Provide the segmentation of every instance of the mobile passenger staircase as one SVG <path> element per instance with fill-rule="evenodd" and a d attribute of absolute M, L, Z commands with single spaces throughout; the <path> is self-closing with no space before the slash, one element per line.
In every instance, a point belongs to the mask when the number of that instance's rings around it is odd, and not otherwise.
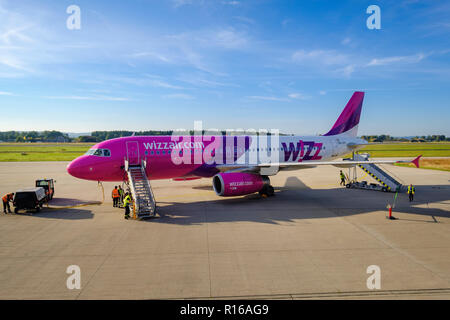
<path fill-rule="evenodd" d="M 153 192 L 150 184 L 147 178 L 145 171 L 147 163 L 143 159 L 139 165 L 129 165 L 128 160 L 125 160 L 125 169 L 127 173 L 128 178 L 128 182 L 134 202 L 134 213 L 136 218 L 138 219 L 154 217 L 156 213 L 156 204 Z"/>
<path fill-rule="evenodd" d="M 403 187 L 402 184 L 385 171 L 378 166 L 372 163 L 368 163 L 366 164 L 358 164 L 358 168 L 359 167 L 374 179 L 380 183 L 378 184 L 368 184 L 364 181 L 358 182 L 356 178 L 356 168 L 355 166 L 354 179 L 346 187 L 352 188 L 356 188 L 374 190 L 389 192 L 393 192 L 402 191 Z M 343 160 L 365 161 L 369 161 L 369 154 L 353 154 L 353 159 L 345 159 Z"/>

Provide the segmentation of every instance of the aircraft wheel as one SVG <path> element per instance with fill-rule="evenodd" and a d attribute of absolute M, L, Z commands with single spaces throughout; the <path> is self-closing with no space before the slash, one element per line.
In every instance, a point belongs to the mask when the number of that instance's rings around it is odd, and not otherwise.
<path fill-rule="evenodd" d="M 266 198 L 270 196 L 274 196 L 274 190 L 273 186 L 269 185 L 265 186 L 264 186 L 262 190 L 259 191 L 259 194 L 264 198 Z"/>

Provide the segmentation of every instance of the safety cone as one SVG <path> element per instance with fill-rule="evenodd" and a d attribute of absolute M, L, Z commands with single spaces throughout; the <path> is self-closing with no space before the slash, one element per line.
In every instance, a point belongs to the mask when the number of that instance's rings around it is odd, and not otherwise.
<path fill-rule="evenodd" d="M 395 220 L 396 218 L 392 216 L 392 206 L 390 205 L 388 205 L 388 208 L 389 214 L 387 218 L 391 220 Z"/>

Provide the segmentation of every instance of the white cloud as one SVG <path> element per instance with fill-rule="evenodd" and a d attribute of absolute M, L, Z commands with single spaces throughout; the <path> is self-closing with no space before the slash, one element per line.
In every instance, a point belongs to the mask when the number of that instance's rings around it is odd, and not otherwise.
<path fill-rule="evenodd" d="M 426 57 L 424 54 L 420 53 L 418 54 L 407 56 L 396 56 L 381 58 L 376 58 L 371 60 L 367 65 L 368 66 L 380 66 L 397 63 L 417 63 L 424 59 Z"/>
<path fill-rule="evenodd" d="M 139 52 L 131 55 L 131 57 L 136 58 L 154 58 L 154 59 L 168 63 L 172 60 L 163 54 L 155 52 Z"/>
<path fill-rule="evenodd" d="M 219 28 L 196 31 L 186 32 L 166 37 L 172 47 L 173 46 L 184 49 L 189 48 L 192 52 L 194 48 L 199 48 L 240 49 L 248 43 L 247 35 L 242 31 L 238 31 L 231 27 L 223 27 Z"/>
<path fill-rule="evenodd" d="M 239 30 L 232 27 L 220 27 L 192 31 L 188 31 L 167 35 L 143 35 L 135 36 L 139 39 L 144 36 L 146 41 L 137 41 L 127 46 L 135 49 L 133 53 L 125 55 L 131 59 L 137 59 L 131 61 L 137 67 L 140 67 L 134 63 L 150 61 L 162 62 L 173 65 L 185 65 L 211 74 L 220 75 L 224 74 L 216 70 L 214 66 L 224 64 L 217 64 L 217 58 L 224 53 L 224 49 L 229 50 L 241 50 L 248 49 L 249 40 L 245 31 Z M 147 38 L 151 38 L 150 42 Z"/>
<path fill-rule="evenodd" d="M 349 78 L 355 71 L 356 66 L 353 64 L 351 64 L 339 69 L 335 70 L 335 73 L 339 75 L 343 75 L 345 78 Z"/>
<path fill-rule="evenodd" d="M 281 23 L 284 28 L 286 26 L 291 22 L 293 21 L 290 19 L 283 19 Z"/>
<path fill-rule="evenodd" d="M 191 0 L 174 0 L 172 1 L 173 3 L 175 8 L 177 8 L 185 5 L 189 5 L 193 4 L 193 1 Z"/>
<path fill-rule="evenodd" d="M 101 83 L 105 82 L 103 81 L 110 82 L 124 83 L 138 86 L 147 86 L 160 88 L 171 89 L 185 89 L 184 87 L 172 84 L 168 82 L 160 76 L 150 74 L 146 74 L 142 77 L 114 77 L 116 76 L 110 77 L 106 77 L 98 79 L 93 79 L 94 83 L 98 81 Z"/>
<path fill-rule="evenodd" d="M 239 1 L 223 1 L 222 3 L 226 5 L 236 6 L 241 4 L 240 3 Z"/>
<path fill-rule="evenodd" d="M 285 98 L 270 96 L 248 96 L 247 98 L 260 100 L 273 101 L 289 101 L 289 99 Z"/>
<path fill-rule="evenodd" d="M 6 92 L 0 91 L 0 95 L 7 96 L 13 96 L 14 94 L 10 92 Z"/>
<path fill-rule="evenodd" d="M 101 96 L 47 96 L 43 98 L 50 99 L 73 100 L 83 100 L 102 101 L 128 101 L 131 99 L 122 97 Z"/>
<path fill-rule="evenodd" d="M 213 40 L 217 45 L 222 47 L 225 48 L 235 48 L 233 49 L 240 48 L 247 44 L 247 40 L 245 36 L 241 33 L 237 32 L 234 29 L 230 28 L 228 29 L 224 29 L 215 31 L 215 33 L 210 36 L 210 40 Z"/>
<path fill-rule="evenodd" d="M 180 93 L 175 93 L 177 94 L 171 94 L 162 96 L 165 98 L 174 99 L 180 99 L 191 100 L 195 98 L 192 95 Z"/>
<path fill-rule="evenodd" d="M 350 43 L 351 41 L 352 40 L 348 37 L 347 37 L 345 38 L 341 41 L 342 46 L 343 45 L 346 45 Z"/>
<path fill-rule="evenodd" d="M 255 24 L 255 20 L 252 19 L 244 16 L 234 16 L 233 18 L 242 22 L 249 24 Z"/>
<path fill-rule="evenodd" d="M 163 88 L 170 89 L 184 89 L 184 88 L 179 86 L 173 85 L 165 81 L 159 80 L 148 80 L 148 82 L 151 86 Z"/>
<path fill-rule="evenodd" d="M 191 74 L 184 74 L 177 77 L 178 82 L 179 81 L 183 81 L 182 82 L 188 83 L 197 87 L 237 87 L 239 86 L 233 83 L 227 83 L 208 79 L 201 75 Z"/>
<path fill-rule="evenodd" d="M 308 99 L 308 96 L 305 95 L 300 93 L 292 93 L 288 95 L 288 97 L 294 99 L 298 99 L 303 100 Z"/>
<path fill-rule="evenodd" d="M 23 26 L 21 27 L 15 27 L 4 30 L 0 35 L 0 41 L 7 45 L 11 44 L 11 42 L 15 42 L 15 40 L 17 40 L 23 42 L 34 42 L 33 39 L 23 33 L 23 31 L 24 31 L 30 28 L 29 26 Z"/>
<path fill-rule="evenodd" d="M 347 63 L 351 59 L 347 55 L 339 53 L 334 50 L 311 50 L 313 51 L 298 50 L 292 54 L 292 61 L 303 64 L 308 64 L 313 63 L 327 65 L 338 65 Z"/>
<path fill-rule="evenodd" d="M 31 72 L 33 70 L 27 66 L 24 65 L 26 64 L 17 57 L 12 56 L 7 53 L 0 53 L 0 64 L 7 67 L 18 70 L 23 71 Z"/>

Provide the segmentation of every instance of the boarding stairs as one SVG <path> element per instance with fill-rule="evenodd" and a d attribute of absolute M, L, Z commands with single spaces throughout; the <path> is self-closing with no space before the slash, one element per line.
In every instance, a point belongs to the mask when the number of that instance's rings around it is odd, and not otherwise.
<path fill-rule="evenodd" d="M 156 204 L 154 195 L 150 184 L 147 178 L 145 170 L 147 165 L 146 160 L 142 160 L 139 165 L 130 165 L 126 159 L 125 161 L 125 169 L 127 173 L 128 178 L 128 182 L 134 202 L 134 213 L 136 218 L 138 219 L 154 217 L 156 213 Z"/>
<path fill-rule="evenodd" d="M 359 167 L 377 181 L 388 191 L 394 192 L 402 190 L 402 184 L 390 175 L 384 170 L 383 170 L 378 166 L 372 163 L 367 164 L 358 164 L 358 168 Z M 355 153 L 353 156 L 353 160 L 358 161 L 369 161 L 369 154 L 359 154 Z"/>

